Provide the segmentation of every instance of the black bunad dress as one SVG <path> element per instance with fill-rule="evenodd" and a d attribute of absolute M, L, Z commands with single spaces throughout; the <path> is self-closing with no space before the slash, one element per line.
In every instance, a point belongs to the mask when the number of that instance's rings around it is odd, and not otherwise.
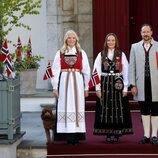
<path fill-rule="evenodd" d="M 119 136 L 129 134 L 133 134 L 132 125 L 132 123 L 130 111 L 128 99 L 127 97 L 122 97 L 123 84 L 122 75 L 119 71 L 117 61 L 116 63 L 108 59 L 106 66 L 102 64 L 101 69 L 102 69 L 101 80 L 101 89 L 102 97 L 101 99 L 97 97 L 96 108 L 95 119 L 93 135 L 104 135 Z"/>

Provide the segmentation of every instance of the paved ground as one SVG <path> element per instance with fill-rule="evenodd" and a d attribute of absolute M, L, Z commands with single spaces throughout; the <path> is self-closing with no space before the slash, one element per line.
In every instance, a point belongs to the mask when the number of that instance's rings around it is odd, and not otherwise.
<path fill-rule="evenodd" d="M 40 148 L 46 147 L 46 137 L 45 135 L 43 126 L 42 121 L 40 116 L 41 114 L 40 110 L 39 112 L 22 112 L 21 125 L 21 131 L 22 131 L 26 132 L 23 137 L 23 140 L 19 146 L 19 148 Z M 33 95 L 23 95 L 20 97 L 25 98 L 39 98 L 52 97 L 52 90 L 36 90 L 36 93 Z"/>
<path fill-rule="evenodd" d="M 46 138 L 42 122 L 41 117 L 41 113 L 40 111 L 38 112 L 22 112 L 21 125 L 21 131 L 22 131 L 26 132 L 23 137 L 23 141 L 21 143 L 18 148 L 41 148 L 46 147 Z M 49 90 L 36 90 L 36 93 L 33 95 L 23 95 L 20 97 L 25 98 L 47 98 L 52 97 L 52 91 L 51 89 Z"/>
<path fill-rule="evenodd" d="M 21 143 L 18 148 L 38 148 L 42 147 L 40 148 L 46 147 L 46 137 L 45 135 L 43 126 L 42 121 L 40 117 L 41 113 L 39 112 L 24 112 L 22 113 L 21 126 L 21 131 L 22 131 L 26 132 L 23 137 L 23 141 Z"/>

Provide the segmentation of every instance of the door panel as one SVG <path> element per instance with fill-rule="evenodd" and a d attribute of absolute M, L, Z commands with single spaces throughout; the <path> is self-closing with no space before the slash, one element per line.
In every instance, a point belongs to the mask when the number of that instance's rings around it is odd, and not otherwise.
<path fill-rule="evenodd" d="M 128 14 L 129 10 L 128 4 L 128 0 L 93 0 L 93 33 L 94 53 L 94 59 L 100 51 L 102 51 L 106 34 L 112 32 L 114 32 L 117 36 L 119 40 L 121 50 L 128 54 L 129 38 L 129 18 Z"/>
<path fill-rule="evenodd" d="M 94 60 L 98 53 L 99 52 L 103 49 L 104 40 L 107 33 L 112 32 L 116 33 L 118 37 L 120 45 L 120 49 L 124 51 L 126 53 L 127 59 L 129 56 L 129 52 L 131 44 L 137 42 L 141 40 L 140 31 L 142 24 L 147 23 L 148 23 L 152 26 L 153 30 L 153 35 L 154 39 L 158 40 L 158 0 L 93 0 L 93 46 L 94 50 L 93 55 Z"/>
<path fill-rule="evenodd" d="M 137 42 L 137 41 L 141 40 L 140 31 L 142 24 L 147 23 L 151 25 L 153 29 L 154 33 L 153 35 L 156 40 L 158 37 L 158 0 L 130 0 L 129 3 L 129 18 L 130 28 L 129 30 L 130 34 L 129 39 L 130 37 L 130 44 L 133 43 Z"/>

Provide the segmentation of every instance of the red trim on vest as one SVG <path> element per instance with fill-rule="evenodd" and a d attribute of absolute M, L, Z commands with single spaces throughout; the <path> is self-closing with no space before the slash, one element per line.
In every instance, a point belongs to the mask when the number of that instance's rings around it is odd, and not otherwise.
<path fill-rule="evenodd" d="M 117 58 L 118 63 L 118 67 L 120 74 L 122 71 L 122 56 L 118 57 Z"/>
<path fill-rule="evenodd" d="M 73 67 L 69 67 L 71 66 L 67 64 L 64 59 L 65 54 L 60 53 L 61 63 L 61 69 L 68 69 L 72 68 L 82 70 L 82 53 L 81 52 L 77 52 L 76 56 L 77 54 L 77 60 Z"/>

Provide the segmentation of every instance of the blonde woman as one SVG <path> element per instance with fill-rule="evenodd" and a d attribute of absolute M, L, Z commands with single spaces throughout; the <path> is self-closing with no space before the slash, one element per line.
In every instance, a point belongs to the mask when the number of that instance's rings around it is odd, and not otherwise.
<path fill-rule="evenodd" d="M 53 94 L 58 98 L 57 109 L 57 118 L 56 131 L 56 135 L 55 140 L 66 140 L 68 144 L 78 144 L 80 140 L 84 140 L 85 138 L 86 127 L 85 126 L 85 99 L 88 95 L 88 83 L 90 79 L 90 68 L 87 56 L 85 52 L 81 47 L 79 43 L 79 39 L 77 35 L 72 29 L 66 32 L 64 39 L 64 43 L 61 49 L 57 52 L 52 66 L 54 77 L 52 80 L 53 90 Z"/>

